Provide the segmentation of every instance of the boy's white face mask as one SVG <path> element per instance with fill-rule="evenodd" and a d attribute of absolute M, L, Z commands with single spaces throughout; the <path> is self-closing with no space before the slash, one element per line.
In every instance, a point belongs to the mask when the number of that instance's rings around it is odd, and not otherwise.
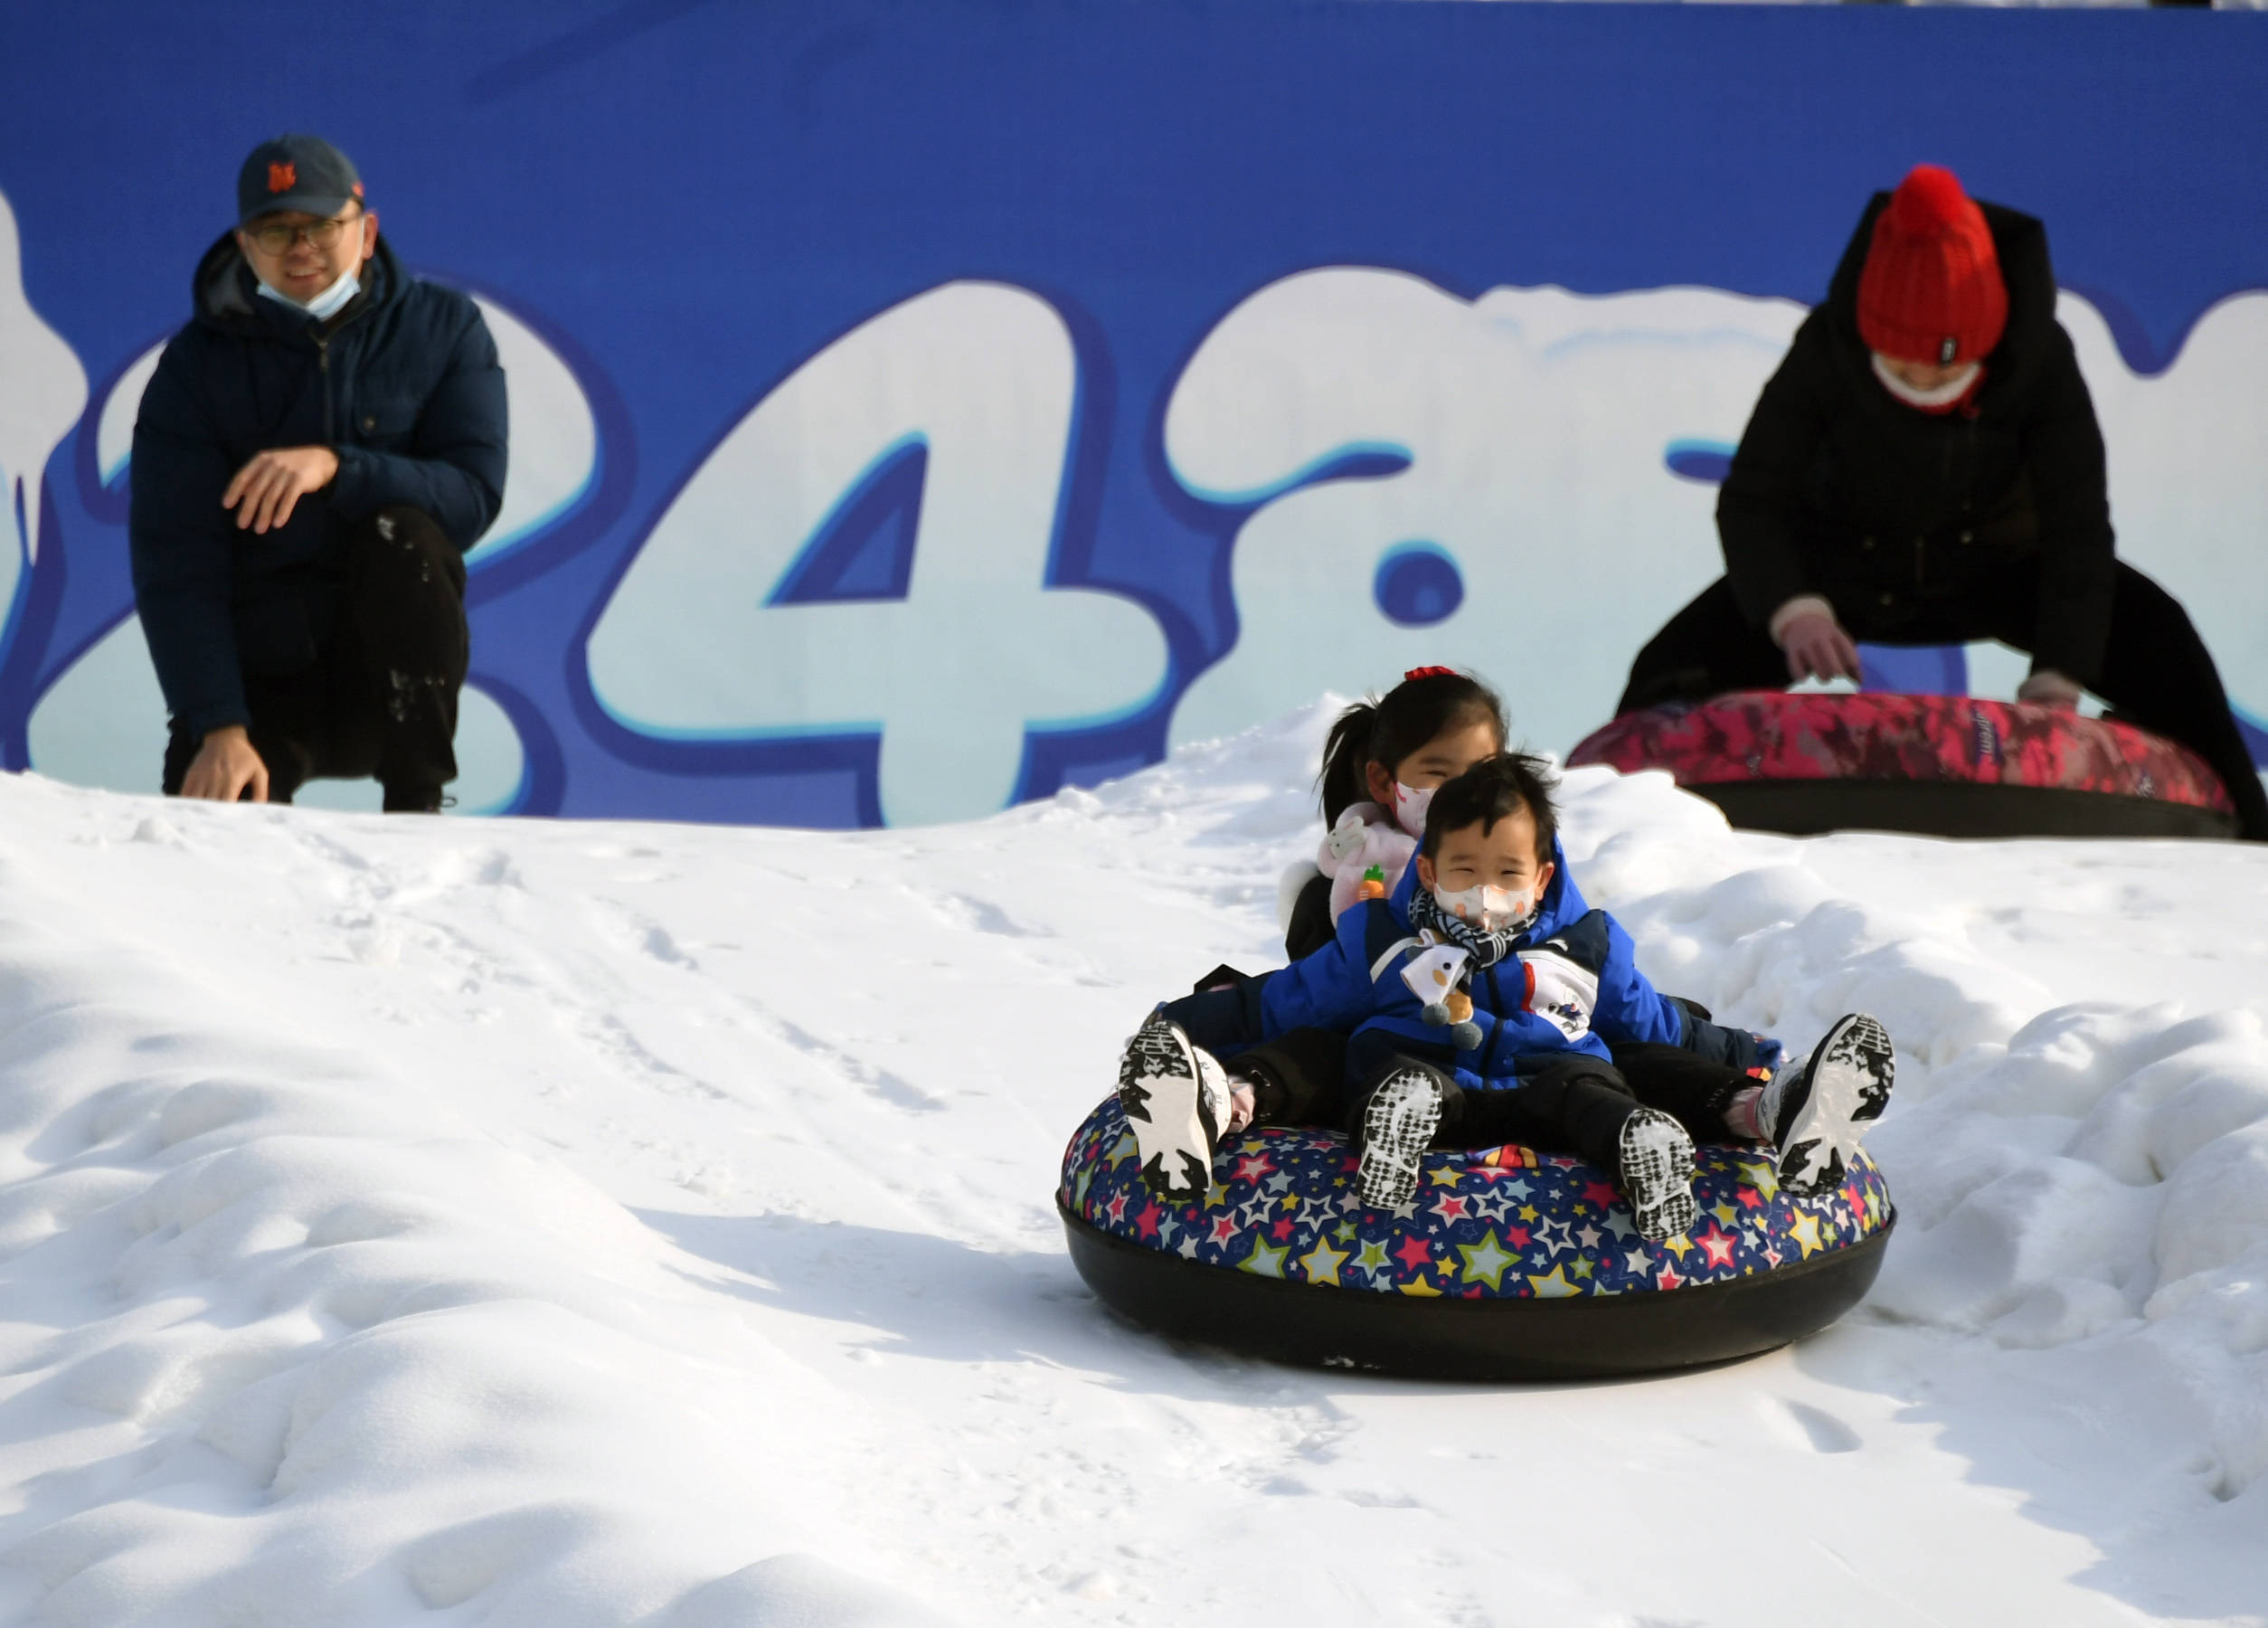
<path fill-rule="evenodd" d="M 1413 789 L 1395 781 L 1394 818 L 1403 832 L 1413 838 L 1423 838 L 1427 809 L 1437 788 Z"/>
<path fill-rule="evenodd" d="M 1444 912 L 1481 931 L 1492 932 L 1517 925 L 1531 917 L 1536 912 L 1536 893 L 1533 888 L 1518 893 L 1499 886 L 1481 885 L 1452 893 L 1435 887 L 1432 894 Z"/>

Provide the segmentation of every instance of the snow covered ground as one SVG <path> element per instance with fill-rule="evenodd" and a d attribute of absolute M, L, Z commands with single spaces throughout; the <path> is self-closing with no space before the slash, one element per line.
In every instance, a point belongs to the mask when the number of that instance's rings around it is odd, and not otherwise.
<path fill-rule="evenodd" d="M 1741 836 L 1658 777 L 1570 776 L 1568 845 L 1583 887 L 1630 924 L 1658 981 L 1800 1043 L 1851 1006 L 1881 1013 L 1901 1046 L 1900 1097 L 1875 1138 L 1904 1217 L 1877 1292 L 1846 1324 L 1786 1352 L 1693 1376 L 1606 1386 L 1471 1388 L 1309 1374 L 1168 1345 L 1104 1316 L 1069 1267 L 1051 1201 L 1059 1156 L 1142 1008 L 1219 960 L 1272 965 L 1275 873 L 1309 843 L 1320 709 L 1117 783 L 965 826 L 874 833 L 408 819 L 158 803 L 13 777 L 0 794 L 0 1619 L 70 1624 L 1190 1623 L 1771 1625 L 2268 1620 L 2268 850 L 2178 843 L 1958 845 L 1864 835 L 1806 841 Z"/>

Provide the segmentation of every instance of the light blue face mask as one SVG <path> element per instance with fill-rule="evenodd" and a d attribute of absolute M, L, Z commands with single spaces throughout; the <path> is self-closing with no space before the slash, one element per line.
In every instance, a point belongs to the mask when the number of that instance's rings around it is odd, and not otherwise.
<path fill-rule="evenodd" d="M 261 295 L 295 310 L 301 311 L 317 320 L 326 320 L 336 314 L 360 289 L 357 271 L 350 268 L 331 287 L 307 302 L 298 301 L 269 286 L 265 281 L 258 281 L 258 291 Z"/>

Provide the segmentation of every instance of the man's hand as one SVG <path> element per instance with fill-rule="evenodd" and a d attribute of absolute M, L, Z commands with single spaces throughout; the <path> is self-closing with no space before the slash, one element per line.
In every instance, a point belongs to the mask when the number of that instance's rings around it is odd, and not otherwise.
<path fill-rule="evenodd" d="M 1810 676 L 1824 680 L 1843 677 L 1857 681 L 1860 676 L 1857 647 L 1829 612 L 1814 612 L 1795 617 L 1781 629 L 1781 638 L 1791 680 L 1800 681 Z"/>
<path fill-rule="evenodd" d="M 250 744 L 244 726 L 230 724 L 206 734 L 185 775 L 180 793 L 184 797 L 232 802 L 240 800 L 249 787 L 250 801 L 265 803 L 268 800 L 269 771 L 261 757 Z"/>
<path fill-rule="evenodd" d="M 320 445 L 267 450 L 256 455 L 236 473 L 221 498 L 223 508 L 236 508 L 236 526 L 262 534 L 287 523 L 299 497 L 326 487 L 338 472 L 339 461 L 335 451 Z"/>

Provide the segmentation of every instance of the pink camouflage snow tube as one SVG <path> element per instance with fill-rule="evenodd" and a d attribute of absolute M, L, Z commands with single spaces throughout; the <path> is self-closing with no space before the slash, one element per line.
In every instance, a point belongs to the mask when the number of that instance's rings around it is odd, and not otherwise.
<path fill-rule="evenodd" d="M 1717 803 L 1735 826 L 1801 834 L 1857 828 L 1953 836 L 2230 836 L 2235 827 L 2234 807 L 2218 776 L 2193 751 L 2125 723 L 2041 705 L 1953 696 L 1752 691 L 1640 710 L 1618 718 L 1578 744 L 1567 763 L 1670 771 L 1678 784 Z"/>

